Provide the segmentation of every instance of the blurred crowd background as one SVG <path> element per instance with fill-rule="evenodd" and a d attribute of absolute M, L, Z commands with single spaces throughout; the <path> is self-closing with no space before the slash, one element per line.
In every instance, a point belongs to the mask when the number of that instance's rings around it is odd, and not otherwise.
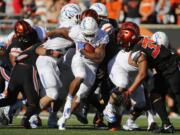
<path fill-rule="evenodd" d="M 101 2 L 105 4 L 107 6 L 109 19 L 110 18 L 116 19 L 118 22 L 122 22 L 127 20 L 137 22 L 135 23 L 142 24 L 175 24 L 180 25 L 180 0 L 0 0 L 0 21 L 8 19 L 29 18 L 33 19 L 34 22 L 40 25 L 55 24 L 59 23 L 58 22 L 58 17 L 60 10 L 62 6 L 69 2 L 71 2 L 78 3 L 81 7 L 84 10 L 90 7 L 91 4 L 95 2 Z"/>
<path fill-rule="evenodd" d="M 59 19 L 59 14 L 62 7 L 66 4 L 70 2 L 77 3 L 81 6 L 82 10 L 89 8 L 93 3 L 98 2 L 105 4 L 108 10 L 108 17 L 111 18 L 116 19 L 119 24 L 125 21 L 132 21 L 138 24 L 146 25 L 145 27 L 150 29 L 153 32 L 159 30 L 166 32 L 171 40 L 176 49 L 179 45 L 180 39 L 178 36 L 180 25 L 180 0 L 0 0 L 0 40 L 6 39 L 8 34 L 12 31 L 15 23 L 19 19 L 25 19 L 27 18 L 32 20 L 35 25 L 41 26 L 49 30 L 56 28 L 58 25 Z"/>

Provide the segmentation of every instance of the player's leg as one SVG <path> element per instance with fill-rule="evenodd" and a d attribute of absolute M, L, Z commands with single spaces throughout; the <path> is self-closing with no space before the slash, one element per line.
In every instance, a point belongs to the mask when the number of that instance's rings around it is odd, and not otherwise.
<path fill-rule="evenodd" d="M 166 89 L 169 87 L 166 85 L 166 81 L 162 77 L 157 74 L 155 75 L 154 76 L 154 86 L 155 86 L 153 90 L 150 93 L 150 97 L 152 105 L 155 111 L 159 116 L 162 122 L 162 129 L 163 133 L 165 130 L 163 129 L 166 129 L 166 131 L 172 133 L 170 132 L 174 132 L 174 128 L 170 122 L 166 108 L 164 98 L 163 98 L 166 93 Z M 162 132 L 160 131 L 162 130 L 158 131 L 156 132 Z M 165 128 L 168 127 L 170 128 Z"/>
<path fill-rule="evenodd" d="M 80 61 L 77 62 L 76 60 L 80 60 L 79 59 L 79 58 L 75 56 L 73 58 L 72 65 L 72 69 L 73 73 L 75 76 L 75 78 L 70 85 L 69 93 L 68 94 L 64 109 L 63 116 L 66 120 L 67 119 L 71 116 L 70 115 L 76 108 L 79 104 L 82 98 L 86 97 L 95 80 L 95 76 L 97 68 L 97 66 L 93 64 L 90 64 Z M 74 64 L 75 60 L 76 62 Z M 76 67 L 76 69 L 73 68 Z M 77 79 L 79 80 L 74 80 Z M 77 94 L 75 93 L 77 92 Z M 70 107 L 70 111 L 69 109 Z M 84 79 L 81 79 L 82 78 Z M 77 81 L 79 82 L 76 82 Z M 75 95 L 76 94 L 76 97 Z"/>
<path fill-rule="evenodd" d="M 69 118 L 71 114 L 71 110 L 72 102 L 74 99 L 74 97 L 80 86 L 80 85 L 83 81 L 86 75 L 85 66 L 83 62 L 79 57 L 78 55 L 74 55 L 72 61 L 71 67 L 73 74 L 75 77 L 70 84 L 68 94 L 66 98 L 66 102 L 65 103 L 62 117 L 58 120 L 59 130 L 65 130 L 65 121 Z"/>
<path fill-rule="evenodd" d="M 177 71 L 169 77 L 167 79 L 170 86 L 170 91 L 171 89 L 174 95 L 175 95 L 175 99 L 177 102 L 177 104 L 180 112 L 180 84 L 179 86 L 180 82 L 180 71 L 179 70 Z"/>
<path fill-rule="evenodd" d="M 144 89 L 142 85 L 136 89 L 130 96 L 131 100 L 132 108 L 131 108 L 128 120 L 127 120 L 125 125 L 123 125 L 123 129 L 126 130 L 138 130 L 139 128 L 139 127 L 135 122 L 135 121 L 142 113 L 145 110 L 146 102 L 145 100 Z"/>
<path fill-rule="evenodd" d="M 107 69 L 111 72 L 109 72 L 109 76 L 112 82 L 115 86 L 116 86 L 118 87 L 112 90 L 114 91 L 112 91 L 108 102 L 103 112 L 105 118 L 108 122 L 112 123 L 116 121 L 117 120 L 116 117 L 115 113 L 116 109 L 115 111 L 116 105 L 114 105 L 119 103 L 119 98 L 117 98 L 121 95 L 122 91 L 127 90 L 125 89 L 128 85 L 128 74 L 122 69 L 117 66 L 119 65 L 115 63 L 113 64 L 114 65 L 108 64 L 111 65 L 111 68 Z"/>
<path fill-rule="evenodd" d="M 45 108 L 48 106 L 50 107 L 49 110 L 48 126 L 52 128 L 55 127 L 57 127 L 57 112 L 60 106 L 58 106 L 58 102 L 56 102 L 56 100 L 59 101 L 58 99 L 59 95 L 59 90 L 62 86 L 62 84 L 60 78 L 60 72 L 58 67 L 57 60 L 48 56 L 39 56 L 36 62 L 37 67 L 41 82 L 45 91 L 45 95 L 40 99 L 40 105 L 41 109 Z"/>
<path fill-rule="evenodd" d="M 87 124 L 88 122 L 87 115 L 89 108 L 89 104 L 93 105 L 98 111 L 102 112 L 103 110 L 102 106 L 101 108 L 102 105 L 100 104 L 99 97 L 100 97 L 99 95 L 100 93 L 95 92 L 96 89 L 100 89 L 99 82 L 100 84 L 100 80 L 96 77 L 95 83 L 93 85 L 89 91 L 91 92 L 83 99 L 81 99 L 81 101 L 78 106 L 75 110 L 74 113 L 79 121 L 82 123 Z"/>
<path fill-rule="evenodd" d="M 39 125 L 33 126 L 31 125 L 34 124 L 29 121 L 32 116 L 34 115 L 38 115 L 40 110 L 39 105 L 39 86 L 37 78 L 37 72 L 35 68 L 31 66 L 28 66 L 24 65 L 26 66 L 22 65 L 25 67 L 21 68 L 21 72 L 23 73 L 24 78 L 22 80 L 22 85 L 23 91 L 22 91 L 27 100 L 27 110 L 25 114 L 24 115 L 23 119 L 23 123 L 22 123 L 25 128 L 35 128 Z"/>
<path fill-rule="evenodd" d="M 59 126 L 57 124 L 58 118 L 57 114 L 60 108 L 63 104 L 63 102 L 59 97 L 58 99 L 52 102 L 50 107 L 48 109 L 49 114 L 48 121 L 48 127 L 51 128 L 56 128 Z"/>
<path fill-rule="evenodd" d="M 7 106 L 7 105 L 11 105 L 16 102 L 18 93 L 19 93 L 19 89 L 18 85 L 19 81 L 19 78 L 22 78 L 22 74 L 20 72 L 20 75 L 18 69 L 19 65 L 18 65 L 16 66 L 15 66 L 11 74 L 11 76 L 8 86 L 7 90 L 8 94 L 5 98 L 0 99 L 0 107 Z"/>
<path fill-rule="evenodd" d="M 85 76 L 83 81 L 80 85 L 80 86 L 76 95 L 76 98 L 73 103 L 71 110 L 71 112 L 73 112 L 79 104 L 81 100 L 88 96 L 90 92 L 91 88 L 94 84 L 95 78 L 96 77 L 97 65 L 95 64 L 90 64 L 87 62 L 84 67 L 85 69 L 86 76 Z"/>
<path fill-rule="evenodd" d="M 0 93 L 4 93 L 3 92 L 5 89 L 5 80 L 1 74 L 0 72 Z"/>
<path fill-rule="evenodd" d="M 144 90 L 146 102 L 146 110 L 145 111 L 147 112 L 145 112 L 147 119 L 148 124 L 147 131 L 152 131 L 153 132 L 159 129 L 159 128 L 156 122 L 155 121 L 154 114 L 155 116 L 154 110 L 152 106 L 152 104 L 150 100 L 150 95 L 149 90 L 151 90 L 147 88 L 149 88 L 149 85 L 148 84 L 144 84 L 144 89 L 146 90 Z"/>
<path fill-rule="evenodd" d="M 61 89 L 59 88 L 63 86 L 62 85 L 61 81 L 59 77 L 60 73 L 59 69 L 57 65 L 57 60 L 52 58 L 48 56 L 39 56 L 36 62 L 37 69 L 40 77 L 41 82 L 45 91 L 46 95 L 40 99 L 40 105 L 41 109 L 46 108 L 50 103 L 58 98 L 58 89 Z"/>

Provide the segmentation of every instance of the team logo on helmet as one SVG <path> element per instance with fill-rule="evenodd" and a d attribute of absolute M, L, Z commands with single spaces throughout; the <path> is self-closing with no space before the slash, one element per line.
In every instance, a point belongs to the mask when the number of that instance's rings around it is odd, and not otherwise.
<path fill-rule="evenodd" d="M 159 32 L 155 32 L 152 36 L 151 39 L 156 42 L 156 44 L 165 46 L 167 49 L 169 46 L 169 41 L 167 36 L 164 32 L 158 31 Z"/>

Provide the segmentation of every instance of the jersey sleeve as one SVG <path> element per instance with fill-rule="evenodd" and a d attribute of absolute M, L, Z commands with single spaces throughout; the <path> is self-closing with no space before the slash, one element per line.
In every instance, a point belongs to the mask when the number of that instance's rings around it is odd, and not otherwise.
<path fill-rule="evenodd" d="M 105 44 L 109 43 L 109 37 L 107 33 L 101 30 L 100 30 L 98 34 L 99 42 L 99 44 Z"/>
<path fill-rule="evenodd" d="M 133 51 L 131 55 L 131 58 L 132 60 L 137 62 L 137 61 L 141 54 L 141 51 Z"/>
<path fill-rule="evenodd" d="M 80 26 L 78 25 L 76 25 L 72 27 L 71 28 L 69 32 L 69 35 L 68 35 L 72 40 L 77 41 L 78 40 L 78 36 L 79 36 L 81 32 L 80 31 Z"/>
<path fill-rule="evenodd" d="M 41 42 L 45 41 L 46 37 L 46 31 L 47 33 L 46 29 L 40 26 L 35 26 L 34 28 L 37 33 L 38 37 Z"/>
<path fill-rule="evenodd" d="M 147 55 L 146 54 L 145 52 L 144 54 L 144 52 L 140 46 L 139 45 L 135 45 L 132 49 L 132 55 L 131 56 L 132 60 L 137 61 L 141 54 Z"/>

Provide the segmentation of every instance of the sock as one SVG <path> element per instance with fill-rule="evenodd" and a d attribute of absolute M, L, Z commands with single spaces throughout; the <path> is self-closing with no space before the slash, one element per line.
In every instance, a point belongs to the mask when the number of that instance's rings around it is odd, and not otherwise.
<path fill-rule="evenodd" d="M 62 105 L 63 101 L 58 98 L 58 99 L 53 102 L 52 111 L 54 112 L 58 112 L 60 108 Z"/>
<path fill-rule="evenodd" d="M 152 104 L 154 108 L 154 109 L 159 116 L 163 124 L 170 124 L 169 117 L 168 119 L 168 114 L 166 109 L 164 101 L 161 97 L 162 96 L 154 95 L 153 96 L 152 100 Z"/>
<path fill-rule="evenodd" d="M 72 102 L 72 100 L 75 98 L 71 95 L 68 95 L 66 100 Z"/>
<path fill-rule="evenodd" d="M 110 108 L 112 109 L 113 108 L 113 104 L 112 104 L 108 102 L 107 106 L 105 107 Z"/>
<path fill-rule="evenodd" d="M 154 122 L 155 122 L 154 117 L 154 116 L 151 110 L 149 110 L 146 112 L 148 121 L 148 126 L 152 125 L 150 124 Z"/>
<path fill-rule="evenodd" d="M 130 118 L 128 118 L 127 123 L 130 124 L 135 123 L 133 122 L 135 121 Z"/>
<path fill-rule="evenodd" d="M 96 108 L 99 112 L 103 112 L 104 108 L 104 105 L 100 104 L 97 94 L 94 94 L 90 96 L 89 95 L 88 102 L 89 100 L 91 104 L 95 107 L 96 107 Z"/>
<path fill-rule="evenodd" d="M 71 118 L 70 117 L 71 113 L 71 109 L 73 97 L 70 95 L 68 95 L 67 98 L 64 108 L 63 115 L 65 119 Z"/>

